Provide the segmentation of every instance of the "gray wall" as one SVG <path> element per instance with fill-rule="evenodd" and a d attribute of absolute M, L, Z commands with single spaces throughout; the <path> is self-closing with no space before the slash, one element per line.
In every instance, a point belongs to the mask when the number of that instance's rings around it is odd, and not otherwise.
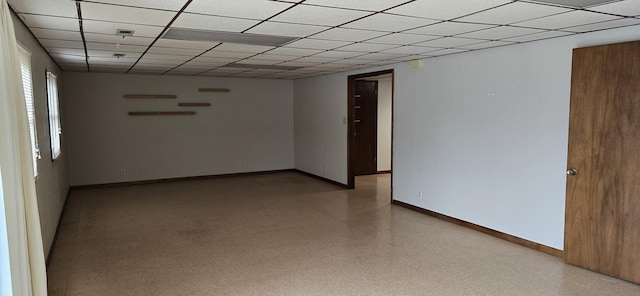
<path fill-rule="evenodd" d="M 68 151 L 65 143 L 68 137 L 66 121 L 67 117 L 63 107 L 68 103 L 63 94 L 65 87 L 62 72 L 35 40 L 25 26 L 14 15 L 13 20 L 16 31 L 16 37 L 19 43 L 31 52 L 31 60 L 37 133 L 39 145 L 42 157 L 38 162 L 39 175 L 36 179 L 36 186 L 45 254 L 48 254 L 52 244 L 69 187 L 67 168 Z M 61 137 L 62 153 L 55 161 L 51 161 L 51 153 L 48 118 L 48 106 L 46 92 L 46 84 L 45 69 L 51 71 L 58 77 L 63 133 Z"/>
<path fill-rule="evenodd" d="M 378 83 L 378 113 L 377 156 L 377 171 L 386 171 L 391 170 L 391 162 L 392 118 L 392 98 L 393 86 L 392 77 L 384 78 L 377 79 Z"/>
<path fill-rule="evenodd" d="M 412 69 L 407 63 L 299 80 L 294 84 L 296 168 L 346 184 L 346 140 L 347 126 L 342 122 L 347 112 L 347 75 L 395 68 L 393 171 L 394 199 L 559 249 L 563 249 L 565 191 L 572 48 L 640 39 L 640 26 L 635 26 L 427 59 L 422 68 Z M 332 163 L 326 171 L 321 170 L 323 162 Z"/>
<path fill-rule="evenodd" d="M 144 75 L 75 73 L 67 72 L 65 76 L 65 97 L 68 102 L 65 109 L 69 122 L 68 126 L 71 180 L 72 185 L 96 184 L 235 173 L 287 169 L 294 168 L 293 149 L 293 81 L 275 80 Z M 192 110 L 198 113 L 193 116 L 129 116 L 128 111 L 168 111 L 177 110 Z M 178 99 L 158 100 L 124 99 L 123 94 L 176 94 Z M 212 107 L 177 107 L 178 102 L 210 102 Z M 230 88 L 230 93 L 199 93 L 197 88 Z"/>

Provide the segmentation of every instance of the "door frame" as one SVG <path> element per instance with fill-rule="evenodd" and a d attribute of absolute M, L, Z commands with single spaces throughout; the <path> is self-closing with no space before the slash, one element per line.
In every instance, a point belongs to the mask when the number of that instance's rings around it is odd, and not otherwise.
<path fill-rule="evenodd" d="M 394 129 L 394 102 L 395 78 L 394 69 L 385 70 L 365 73 L 347 76 L 348 77 L 347 124 L 347 189 L 355 189 L 355 177 L 352 163 L 353 159 L 352 154 L 352 149 L 355 145 L 354 140 L 353 133 L 355 129 L 355 125 L 354 121 L 355 117 L 355 81 L 358 79 L 383 75 L 386 74 L 391 74 L 392 85 L 391 106 L 391 110 L 392 114 L 391 119 L 391 176 L 391 198 L 393 201 L 393 163 Z"/>

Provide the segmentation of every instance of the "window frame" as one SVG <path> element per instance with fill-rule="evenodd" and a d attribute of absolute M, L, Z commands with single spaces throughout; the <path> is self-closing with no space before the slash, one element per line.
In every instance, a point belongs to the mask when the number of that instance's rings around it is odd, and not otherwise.
<path fill-rule="evenodd" d="M 33 70 L 31 62 L 31 53 L 27 48 L 18 43 L 19 60 L 25 107 L 27 112 L 27 116 L 29 128 L 33 169 L 34 177 L 37 178 L 39 174 L 38 169 L 38 162 L 41 158 L 41 153 L 38 142 L 37 123 L 35 105 L 35 98 L 33 90 Z M 28 71 L 23 70 L 24 66 L 28 67 Z M 25 77 L 25 72 L 30 76 Z M 30 88 L 28 93 L 26 87 Z M 24 80 L 28 77 L 28 82 Z M 30 99 L 31 106 L 29 106 L 29 101 Z"/>
<path fill-rule="evenodd" d="M 48 115 L 50 139 L 51 155 L 51 160 L 54 161 L 59 158 L 62 153 L 61 139 L 62 131 L 59 102 L 59 91 L 57 75 L 50 71 L 46 70 L 45 69 L 46 81 Z"/>

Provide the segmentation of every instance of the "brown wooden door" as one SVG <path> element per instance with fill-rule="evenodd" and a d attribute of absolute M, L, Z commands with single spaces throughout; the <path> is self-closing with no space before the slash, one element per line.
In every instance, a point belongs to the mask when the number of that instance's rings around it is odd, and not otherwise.
<path fill-rule="evenodd" d="M 566 262 L 631 281 L 640 283 L 640 42 L 625 43 L 576 49 L 573 54 L 568 167 L 576 169 L 577 175 L 567 175 L 567 185 L 565 240 L 565 258 Z"/>
<path fill-rule="evenodd" d="M 377 81 L 369 81 L 357 80 L 355 83 L 355 115 L 354 144 L 352 153 L 353 159 L 353 167 L 354 175 L 360 175 L 373 174 L 377 173 L 377 120 L 378 106 L 377 91 L 378 85 Z"/>

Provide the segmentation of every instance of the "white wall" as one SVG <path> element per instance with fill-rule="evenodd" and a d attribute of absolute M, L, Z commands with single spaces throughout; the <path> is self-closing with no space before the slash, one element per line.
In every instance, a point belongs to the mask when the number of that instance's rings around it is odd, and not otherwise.
<path fill-rule="evenodd" d="M 377 171 L 387 171 L 391 170 L 392 124 L 392 101 L 393 81 L 391 77 L 378 79 L 378 118 L 377 151 Z"/>
<path fill-rule="evenodd" d="M 293 82 L 283 80 L 272 80 L 112 74 L 64 73 L 67 84 L 65 95 L 68 101 L 65 112 L 69 115 L 69 138 L 71 185 L 83 185 L 222 174 L 287 169 L 293 168 Z M 128 111 L 168 111 L 173 110 L 193 110 L 198 113 L 193 116 L 128 116 Z M 124 99 L 123 94 L 174 94 L 178 96 L 177 100 L 144 100 Z M 178 102 L 210 102 L 212 107 L 177 107 Z M 230 93 L 199 93 L 197 88 L 230 88 Z M 120 173 L 125 168 L 126 176 Z"/>
<path fill-rule="evenodd" d="M 423 68 L 413 69 L 406 63 L 295 81 L 296 129 L 296 168 L 317 173 L 319 159 L 331 159 L 335 165 L 322 175 L 346 184 L 346 125 L 338 124 L 347 111 L 347 75 L 395 68 L 393 177 L 394 199 L 559 249 L 563 249 L 565 188 L 572 48 L 640 39 L 640 27 L 636 26 L 447 56 L 425 60 Z M 418 198 L 418 191 L 423 191 L 423 199 Z M 317 136 L 311 133 L 321 129 Z"/>
<path fill-rule="evenodd" d="M 51 71 L 58 77 L 59 89 L 59 98 L 62 109 L 67 102 L 63 92 L 65 86 L 61 71 L 18 18 L 12 14 L 18 42 L 31 52 L 32 76 L 36 117 L 37 136 L 42 157 L 37 163 L 39 175 L 36 180 L 36 186 L 45 255 L 49 252 L 64 205 L 69 187 L 67 168 L 67 162 L 68 152 L 65 143 L 68 136 L 66 132 L 66 124 L 67 114 L 61 109 L 63 133 L 61 137 L 62 153 L 55 161 L 51 161 L 51 152 L 49 130 L 45 70 Z"/>

